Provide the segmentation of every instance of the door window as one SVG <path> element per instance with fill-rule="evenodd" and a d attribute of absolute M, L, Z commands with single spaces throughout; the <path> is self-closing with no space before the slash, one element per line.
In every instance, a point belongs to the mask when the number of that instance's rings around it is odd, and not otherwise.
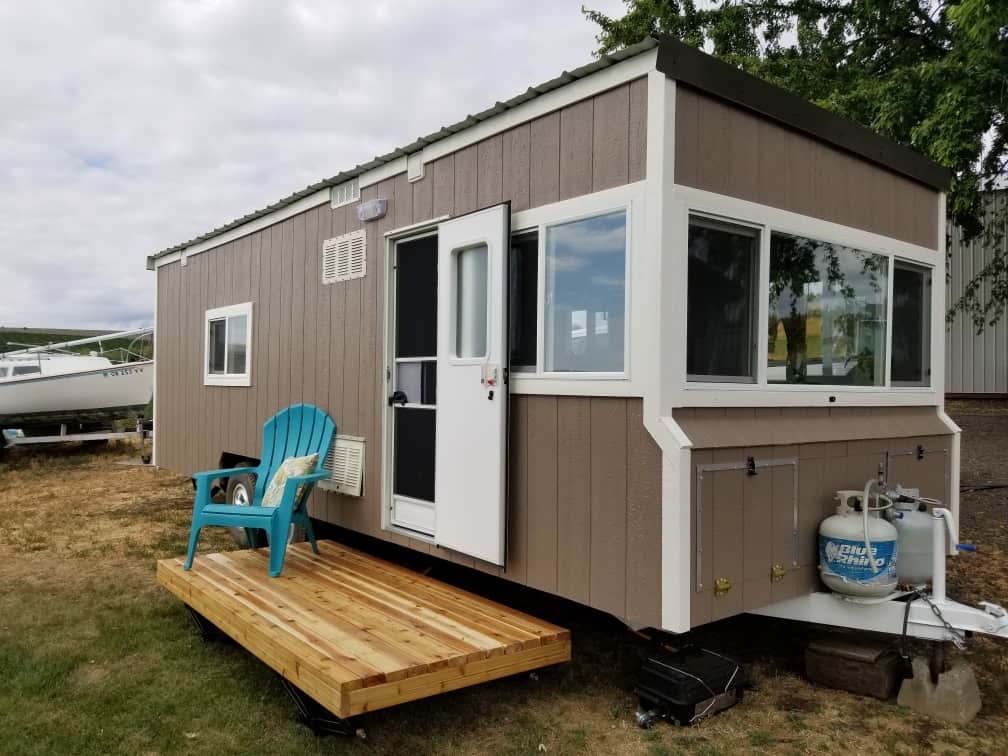
<path fill-rule="evenodd" d="M 455 306 L 455 355 L 459 358 L 478 358 L 485 357 L 487 352 L 487 321 L 488 307 L 487 262 L 488 249 L 486 243 L 457 251 L 454 257 L 456 301 Z"/>

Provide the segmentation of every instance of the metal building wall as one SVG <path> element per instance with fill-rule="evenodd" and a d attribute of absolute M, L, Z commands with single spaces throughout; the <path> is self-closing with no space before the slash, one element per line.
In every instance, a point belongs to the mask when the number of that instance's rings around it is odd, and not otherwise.
<path fill-rule="evenodd" d="M 995 324 L 986 326 L 978 335 L 970 317 L 958 313 L 947 328 L 946 345 L 945 389 L 947 394 L 991 396 L 1008 394 L 1008 311 Z M 990 262 L 994 250 L 986 245 L 982 237 L 964 245 L 960 228 L 953 228 L 951 232 L 949 268 L 946 281 L 948 302 L 951 307 L 960 297 L 969 281 Z M 1008 206 L 1008 191 L 1001 190 L 992 194 L 986 215 L 988 219 Z M 1008 224 L 1005 224 L 999 244 L 1003 255 L 1008 249 Z M 991 289 L 986 283 L 981 294 L 986 296 Z"/>

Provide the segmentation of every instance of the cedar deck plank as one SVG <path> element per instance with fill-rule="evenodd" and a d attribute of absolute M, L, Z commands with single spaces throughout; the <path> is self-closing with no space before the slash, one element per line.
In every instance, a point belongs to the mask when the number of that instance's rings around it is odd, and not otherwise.
<path fill-rule="evenodd" d="M 289 545 L 284 574 L 277 579 L 267 577 L 268 549 L 248 550 L 197 556 L 192 571 L 183 571 L 181 558 L 161 560 L 157 566 L 158 582 L 277 672 L 342 718 L 570 660 L 569 631 L 412 571 L 331 542 L 322 541 L 318 557 L 304 544 Z"/>

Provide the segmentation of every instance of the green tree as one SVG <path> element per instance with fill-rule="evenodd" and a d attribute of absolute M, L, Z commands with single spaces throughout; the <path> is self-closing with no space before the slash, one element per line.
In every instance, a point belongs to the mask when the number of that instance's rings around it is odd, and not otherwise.
<path fill-rule="evenodd" d="M 925 154 L 955 173 L 948 195 L 949 221 L 961 227 L 967 240 L 983 235 L 992 247 L 999 250 L 951 308 L 969 314 L 978 329 L 998 318 L 1008 300 L 1008 254 L 998 235 L 1006 220 L 1003 216 L 983 228 L 983 192 L 1004 185 L 1008 163 L 1008 0 L 711 0 L 699 6 L 694 0 L 624 0 L 628 12 L 618 19 L 586 8 L 583 13 L 600 27 L 598 54 L 629 45 L 650 34 L 666 34 L 718 57 Z M 990 285 L 985 297 L 982 284 Z"/>

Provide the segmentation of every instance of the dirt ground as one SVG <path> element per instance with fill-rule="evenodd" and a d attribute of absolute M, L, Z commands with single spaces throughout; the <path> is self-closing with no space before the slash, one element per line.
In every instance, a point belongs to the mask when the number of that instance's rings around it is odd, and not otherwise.
<path fill-rule="evenodd" d="M 186 478 L 122 463 L 136 457 L 137 449 L 119 446 L 100 451 L 72 447 L 9 455 L 0 468 L 0 706 L 0 753 L 404 753 L 595 754 L 873 753 L 1008 754 L 1008 644 L 974 638 L 965 654 L 976 670 L 985 703 L 979 718 L 965 727 L 948 726 L 896 706 L 814 686 L 801 677 L 802 648 L 816 629 L 744 616 L 695 631 L 696 641 L 749 663 L 754 681 L 742 704 L 699 725 L 683 728 L 662 724 L 643 732 L 634 723 L 633 674 L 648 644 L 607 616 L 450 565 L 435 563 L 433 574 L 572 628 L 574 662 L 356 718 L 359 737 L 317 739 L 299 723 L 274 674 L 235 644 L 201 642 L 193 633 L 181 604 L 155 584 L 154 561 L 183 552 L 191 511 L 191 486 Z M 1008 488 L 990 487 L 1008 482 L 1008 404 L 960 403 L 949 408 L 963 429 L 962 540 L 977 544 L 980 551 L 951 560 L 949 590 L 953 597 L 968 602 L 986 598 L 1008 606 Z M 200 550 L 232 549 L 224 532 L 206 531 Z"/>

